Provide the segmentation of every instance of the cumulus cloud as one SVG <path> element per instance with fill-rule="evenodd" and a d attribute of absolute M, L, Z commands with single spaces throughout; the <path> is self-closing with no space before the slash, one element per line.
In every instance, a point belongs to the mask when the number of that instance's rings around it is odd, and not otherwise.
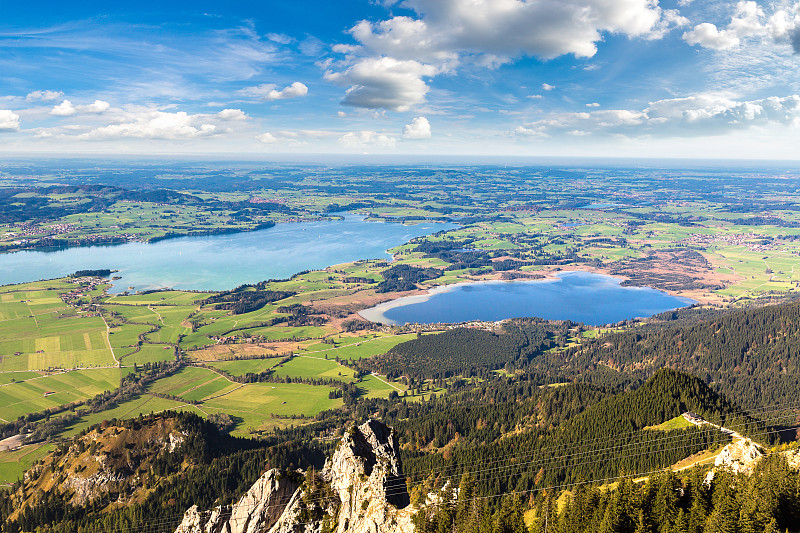
<path fill-rule="evenodd" d="M 30 102 L 43 101 L 53 101 L 57 100 L 62 97 L 64 93 L 60 91 L 42 90 L 38 90 L 30 92 L 26 96 L 26 101 Z"/>
<path fill-rule="evenodd" d="M 90 114 L 100 114 L 104 113 L 110 109 L 110 103 L 96 99 L 92 104 L 84 105 L 74 106 L 70 100 L 63 100 L 61 104 L 55 105 L 49 113 L 54 116 L 71 116 L 79 113 Z"/>
<path fill-rule="evenodd" d="M 414 12 L 417 16 L 397 16 L 379 22 L 361 21 L 349 30 L 357 44 L 335 46 L 333 50 L 348 57 L 326 73 L 326 79 L 349 86 L 343 104 L 362 107 L 405 110 L 424 101 L 429 88 L 425 78 L 452 71 L 465 62 L 493 68 L 522 56 L 534 56 L 548 60 L 568 53 L 578 57 L 592 57 L 597 51 L 596 44 L 607 33 L 646 38 L 659 38 L 672 28 L 685 25 L 688 21 L 673 10 L 664 10 L 653 0 L 473 0 L 406 0 L 401 4 Z"/>
<path fill-rule="evenodd" d="M 83 106 L 78 106 L 77 109 L 79 112 L 90 113 L 96 113 L 98 114 L 103 113 L 110 108 L 110 104 L 107 102 L 99 100 L 96 100 L 91 104 Z"/>
<path fill-rule="evenodd" d="M 279 139 L 275 137 L 272 133 L 266 132 L 257 136 L 256 139 L 260 142 L 267 144 L 272 144 L 277 143 Z"/>
<path fill-rule="evenodd" d="M 20 127 L 19 115 L 15 113 L 10 110 L 0 110 L 0 132 L 14 131 L 18 131 Z"/>
<path fill-rule="evenodd" d="M 784 43 L 791 45 L 796 53 L 800 53 L 800 48 L 797 41 L 797 36 L 800 29 L 800 2 L 788 3 L 784 2 L 772 5 L 772 14 L 767 14 L 757 2 L 750 0 L 740 0 L 736 5 L 730 21 L 726 28 L 719 28 L 714 24 L 707 22 L 699 23 L 691 30 L 683 33 L 683 39 L 690 44 L 718 50 L 725 50 L 737 47 L 748 39 L 764 42 Z"/>
<path fill-rule="evenodd" d="M 63 100 L 61 104 L 56 105 L 50 112 L 51 115 L 58 116 L 70 116 L 76 113 L 76 109 L 69 100 Z"/>
<path fill-rule="evenodd" d="M 596 43 L 601 40 L 604 32 L 621 34 L 633 37 L 650 35 L 664 17 L 665 11 L 651 0 L 616 0 L 612 2 L 601 0 L 407 0 L 402 4 L 418 13 L 419 18 L 399 17 L 377 23 L 361 22 L 350 31 L 361 44 L 377 53 L 400 58 L 427 58 L 422 60 L 428 62 L 432 59 L 449 59 L 464 52 L 479 55 L 491 55 L 502 61 L 523 55 L 528 55 L 548 59 L 567 54 L 583 57 L 592 57 L 596 52 Z"/>
<path fill-rule="evenodd" d="M 225 109 L 215 114 L 215 116 L 221 120 L 228 121 L 239 121 L 249 119 L 246 113 L 239 109 Z"/>
<path fill-rule="evenodd" d="M 346 148 L 367 148 L 371 147 L 384 148 L 393 148 L 396 144 L 396 138 L 387 134 L 363 130 L 365 131 L 351 132 L 346 133 L 339 138 L 339 144 Z"/>
<path fill-rule="evenodd" d="M 246 88 L 239 91 L 242 95 L 261 99 L 265 101 L 270 101 L 300 97 L 307 95 L 308 89 L 306 85 L 300 82 L 295 82 L 281 90 L 277 90 L 277 86 L 273 84 L 263 84 L 256 86 Z"/>
<path fill-rule="evenodd" d="M 431 127 L 429 121 L 424 117 L 418 117 L 413 119 L 411 123 L 404 126 L 403 135 L 404 139 L 419 140 L 431 138 Z"/>
<path fill-rule="evenodd" d="M 544 127 L 535 123 L 532 127 L 519 126 L 513 131 L 517 136 L 530 137 L 548 137 L 549 135 L 544 131 Z"/>
<path fill-rule="evenodd" d="M 215 116 L 205 115 L 192 115 L 185 112 L 176 112 L 150 111 L 136 114 L 127 121 L 117 124 L 112 124 L 94 129 L 86 133 L 80 134 L 78 138 L 86 140 L 105 140 L 126 138 L 175 140 L 208 137 L 218 133 L 217 127 L 212 121 Z"/>
<path fill-rule="evenodd" d="M 644 110 L 603 110 L 561 114 L 520 126 L 513 132 L 517 135 L 542 137 L 579 131 L 583 135 L 590 133 L 617 134 L 633 137 L 646 136 L 663 136 L 684 137 L 718 135 L 725 134 L 731 131 L 770 125 L 800 126 L 800 96 L 772 97 L 749 101 L 739 101 L 725 95 L 711 94 L 702 94 L 689 97 L 659 100 L 651 103 Z"/>
<path fill-rule="evenodd" d="M 389 57 L 362 59 L 343 72 L 325 72 L 325 79 L 341 85 L 349 85 L 342 103 L 345 105 L 375 109 L 380 108 L 406 112 L 411 106 L 423 102 L 430 88 L 423 78 L 432 76 L 438 73 L 438 69 L 431 65 L 427 65 L 414 60 L 399 60 Z"/>
<path fill-rule="evenodd" d="M 718 50 L 722 50 L 732 48 L 738 45 L 740 41 L 738 36 L 734 32 L 727 30 L 718 30 L 714 24 L 708 23 L 702 23 L 697 25 L 694 29 L 683 34 L 683 39 L 691 45 L 697 45 Z"/>

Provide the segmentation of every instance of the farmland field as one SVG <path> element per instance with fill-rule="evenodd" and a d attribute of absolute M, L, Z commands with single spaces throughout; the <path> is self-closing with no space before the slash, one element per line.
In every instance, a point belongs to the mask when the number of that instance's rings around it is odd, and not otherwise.
<path fill-rule="evenodd" d="M 7 422 L 29 413 L 33 413 L 57 406 L 91 398 L 101 392 L 114 390 L 119 386 L 120 370 L 113 368 L 106 369 L 87 369 L 34 377 L 0 386 L 0 410 L 3 414 L 2 420 Z"/>

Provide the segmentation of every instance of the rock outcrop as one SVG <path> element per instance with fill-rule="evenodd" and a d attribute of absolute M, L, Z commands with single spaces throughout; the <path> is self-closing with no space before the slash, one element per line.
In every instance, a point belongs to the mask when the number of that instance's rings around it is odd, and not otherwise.
<path fill-rule="evenodd" d="M 724 448 L 716 458 L 714 468 L 706 475 L 705 482 L 709 483 L 713 480 L 716 469 L 725 468 L 737 473 L 752 474 L 754 467 L 765 455 L 760 446 L 748 438 L 738 438 Z"/>
<path fill-rule="evenodd" d="M 263 474 L 237 503 L 230 507 L 221 507 L 211 511 L 200 511 L 196 505 L 187 510 L 176 533 L 260 533 L 276 523 L 282 512 L 300 486 L 300 476 L 282 475 L 276 470 L 272 469 Z"/>
<path fill-rule="evenodd" d="M 323 531 L 341 533 L 410 533 L 414 531 L 405 480 L 399 458 L 397 440 L 392 429 L 377 421 L 371 420 L 364 424 L 350 429 L 339 443 L 334 453 L 321 471 L 296 472 L 280 474 L 275 470 L 267 471 L 233 507 L 201 512 L 195 505 L 187 510 L 176 533 L 319 533 Z"/>

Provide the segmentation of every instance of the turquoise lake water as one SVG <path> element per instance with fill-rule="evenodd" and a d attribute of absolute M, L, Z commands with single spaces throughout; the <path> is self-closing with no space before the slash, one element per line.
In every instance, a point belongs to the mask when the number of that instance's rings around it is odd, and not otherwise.
<path fill-rule="evenodd" d="M 130 286 L 138 290 L 165 288 L 204 290 L 226 290 L 242 284 L 289 277 L 295 273 L 362 259 L 389 259 L 386 250 L 417 237 L 456 227 L 449 223 L 427 223 L 407 226 L 395 223 L 368 222 L 357 216 L 349 215 L 342 220 L 279 224 L 274 227 L 247 233 L 176 238 L 152 243 L 129 243 L 112 246 L 78 247 L 55 251 L 24 251 L 0 255 L 0 285 L 60 277 L 84 269 L 118 269 L 122 279 L 115 282 L 112 293 L 124 291 Z"/>
<path fill-rule="evenodd" d="M 554 320 L 566 319 L 591 325 L 603 325 L 637 317 L 645 317 L 694 304 L 695 300 L 672 296 L 662 291 L 645 287 L 620 287 L 618 278 L 587 272 L 560 272 L 555 280 L 545 280 L 468 283 L 433 289 L 430 294 L 401 298 L 361 312 L 362 316 L 370 320 L 387 324 L 424 323 L 456 323 L 474 320 L 493 321 L 517 317 L 537 317 Z"/>

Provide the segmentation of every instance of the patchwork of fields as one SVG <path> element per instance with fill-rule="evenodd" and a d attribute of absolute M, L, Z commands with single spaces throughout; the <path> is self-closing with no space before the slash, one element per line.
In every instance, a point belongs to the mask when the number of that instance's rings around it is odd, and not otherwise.
<path fill-rule="evenodd" d="M 342 391 L 354 387 L 363 398 L 384 398 L 395 392 L 413 401 L 440 390 L 433 382 L 425 388 L 373 374 L 360 374 L 352 368 L 353 362 L 385 353 L 397 345 L 415 338 L 416 333 L 353 324 L 357 311 L 398 296 L 376 291 L 389 262 L 372 260 L 355 262 L 299 274 L 241 291 L 274 291 L 284 297 L 234 312 L 232 307 L 205 301 L 215 295 L 184 290 L 108 296 L 101 286 L 82 286 L 80 280 L 64 279 L 0 287 L 0 423 L 11 423 L 22 417 L 38 418 L 46 410 L 56 419 L 76 407 L 76 418 L 57 434 L 66 437 L 105 419 L 129 417 L 166 410 L 188 410 L 205 417 L 225 413 L 235 420 L 235 435 L 256 435 L 274 428 L 306 423 L 320 412 L 344 405 Z M 394 264 L 440 269 L 440 276 L 419 282 L 420 289 L 472 280 L 505 279 L 506 270 L 492 268 L 492 261 L 515 262 L 514 276 L 534 278 L 544 276 L 565 266 L 612 273 L 646 284 L 667 283 L 667 288 L 711 304 L 746 304 L 750 299 L 796 291 L 800 283 L 800 227 L 736 224 L 738 216 L 698 202 L 690 215 L 704 224 L 687 224 L 651 219 L 655 208 L 637 205 L 620 212 L 613 209 L 554 208 L 547 211 L 512 210 L 523 203 L 509 199 L 505 217 L 477 221 L 425 239 L 428 244 L 466 243 L 464 249 L 492 255 L 484 264 L 475 266 L 462 256 L 454 266 L 452 257 L 420 251 L 418 241 L 393 248 Z M 137 377 L 156 368 L 166 373 L 137 392 L 92 413 L 85 408 L 87 400 L 115 392 L 126 375 Z M 35 444 L 12 452 L 0 452 L 0 480 L 10 481 L 50 445 Z M 90 215 L 86 220 L 110 231 L 113 219 L 139 225 L 140 207 L 130 211 L 117 206 L 107 213 Z M 425 217 L 428 210 L 388 204 L 374 209 L 375 218 Z M 678 207 L 659 211 L 659 216 L 684 216 Z M 188 211 L 174 215 L 188 220 L 197 215 Z M 589 339 L 601 333 L 590 329 L 582 335 Z M 153 227 L 145 233 L 154 236 L 161 230 Z M 308 197 L 292 198 L 299 205 Z M 570 338 L 570 346 L 582 339 Z"/>

